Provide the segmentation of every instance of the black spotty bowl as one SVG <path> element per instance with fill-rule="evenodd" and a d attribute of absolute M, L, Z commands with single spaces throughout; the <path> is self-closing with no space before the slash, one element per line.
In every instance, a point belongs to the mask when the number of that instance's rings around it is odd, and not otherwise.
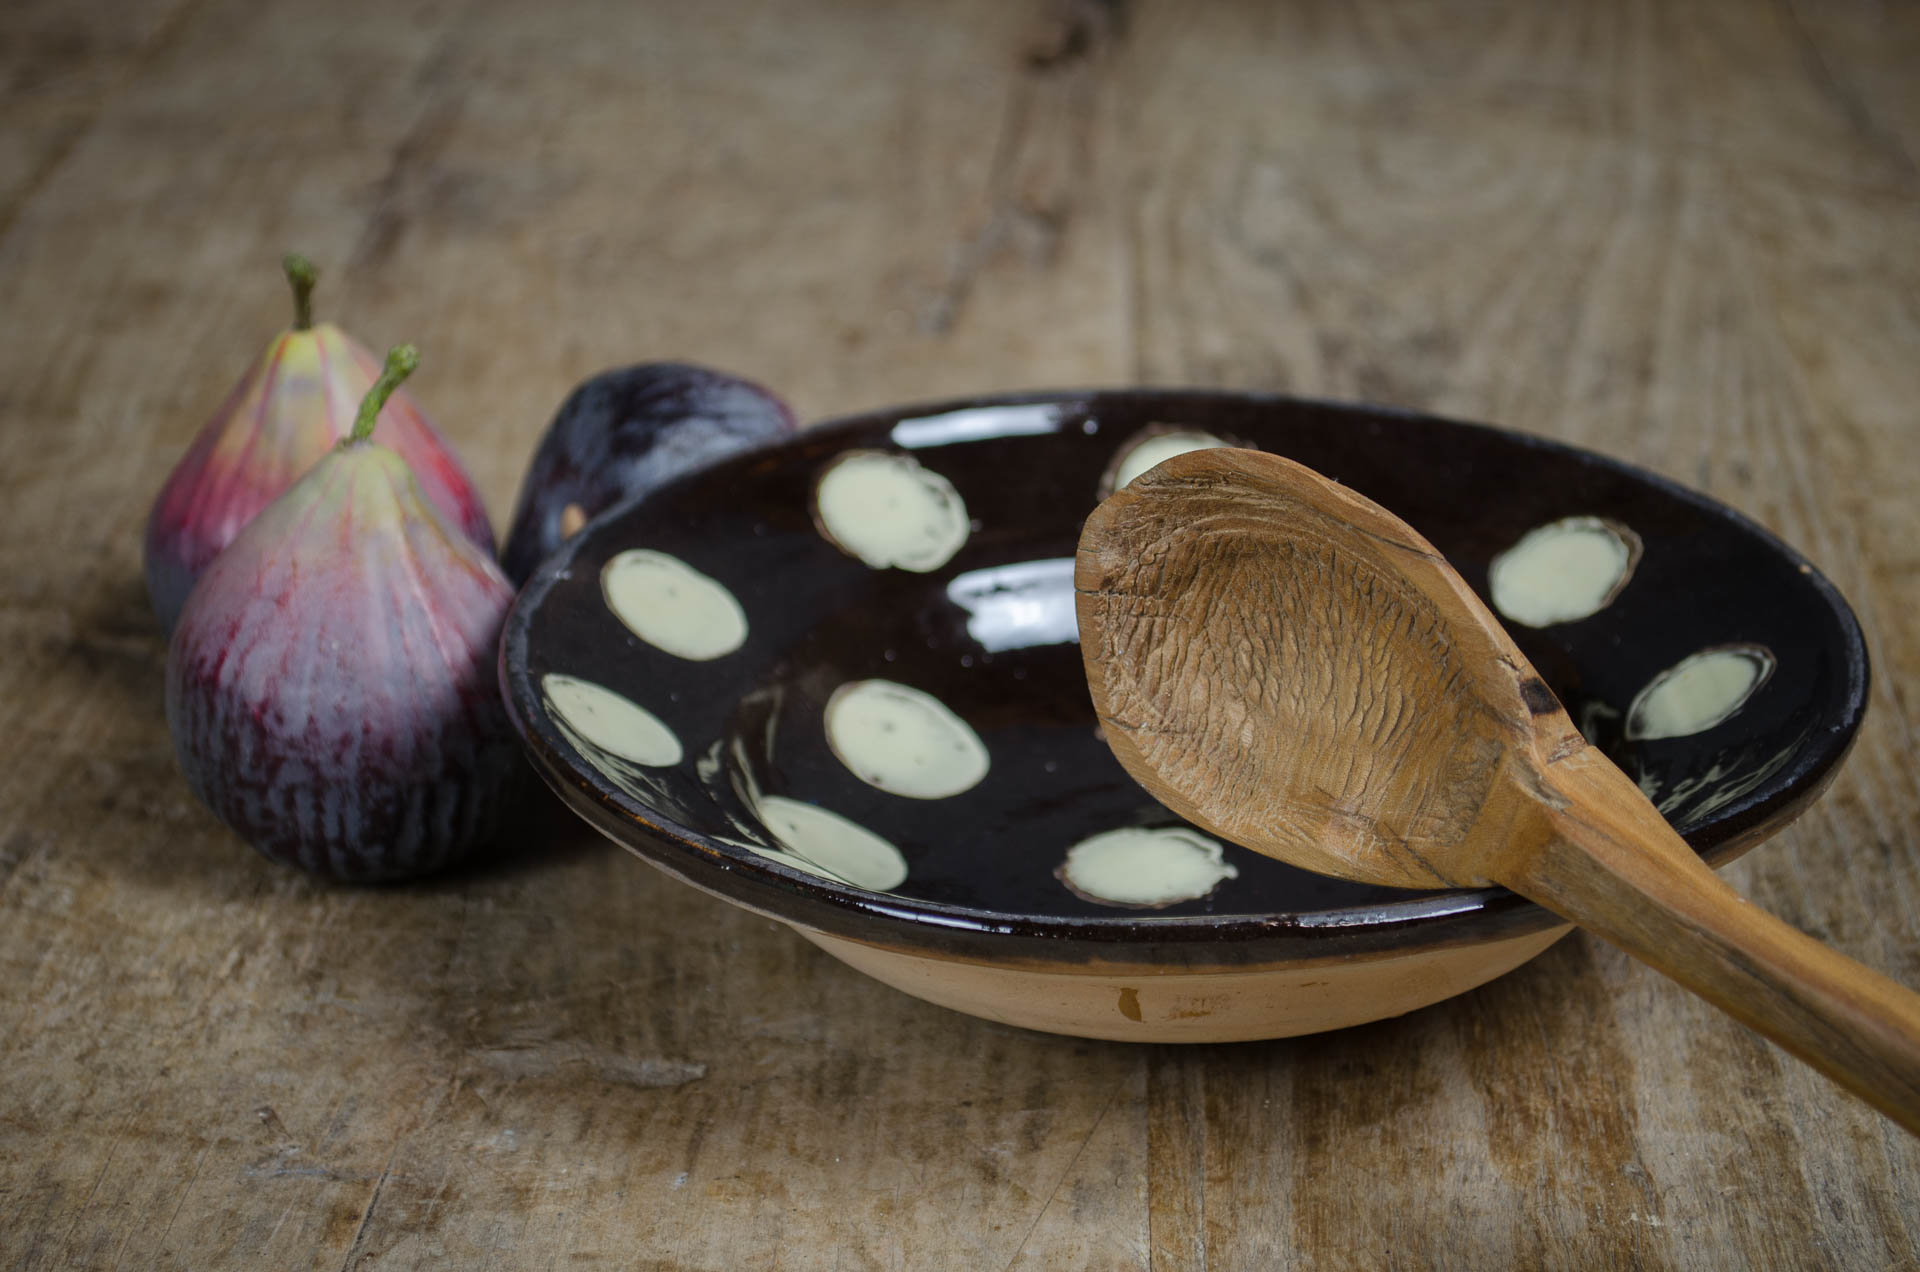
<path fill-rule="evenodd" d="M 1864 710 L 1868 663 L 1856 621 L 1840 596 L 1797 552 L 1714 501 L 1605 458 L 1501 430 L 1376 409 L 1236 393 L 1133 390 L 984 399 L 870 412 L 724 462 L 596 519 L 527 584 L 507 624 L 501 668 L 512 711 L 538 769 L 571 806 L 610 837 L 678 878 L 789 925 L 842 960 L 908 992 L 967 1012 L 1040 1030 L 1141 1041 L 1211 1041 L 1301 1034 L 1398 1014 L 1479 985 L 1535 955 L 1567 930 L 1557 918 L 1501 889 L 1416 894 L 1325 879 L 1216 841 L 1181 823 L 1127 777 L 1098 734 L 1076 642 L 1070 568 L 1082 520 L 1105 493 L 1171 453 L 1198 445 L 1239 444 L 1287 455 L 1362 491 L 1412 523 L 1486 596 L 1580 726 L 1628 772 L 1708 861 L 1724 862 L 1781 827 L 1820 793 L 1850 743 Z"/>

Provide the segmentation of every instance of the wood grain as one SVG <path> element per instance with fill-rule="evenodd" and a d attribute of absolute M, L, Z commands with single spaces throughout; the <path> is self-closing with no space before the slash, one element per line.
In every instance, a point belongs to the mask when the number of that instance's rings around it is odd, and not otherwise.
<path fill-rule="evenodd" d="M 1486 886 L 1510 867 L 1503 846 L 1537 848 L 1545 832 L 1543 774 L 1586 744 L 1503 628 L 1432 545 L 1380 505 L 1284 456 L 1218 448 L 1176 456 L 1109 497 L 1088 517 L 1079 539 L 1073 588 L 1087 678 L 1105 738 L 1130 775 L 1164 804 L 1215 835 L 1318 873 L 1386 886 L 1421 889 Z M 1546 694 L 1544 707 L 1527 700 L 1530 688 Z"/>
<path fill-rule="evenodd" d="M 1857 606 L 1876 662 L 1873 710 L 1841 780 L 1806 819 L 1729 871 L 1756 902 L 1906 983 L 1920 982 L 1920 790 L 1916 754 L 1920 296 L 1920 14 L 1871 2 L 1539 5 L 1136 0 L 1133 5 L 726 3 L 20 0 L 0 18 L 0 420 L 0 946 L 0 1265 L 25 1268 L 957 1268 L 1920 1268 L 1920 1155 L 1887 1123 L 1605 946 L 1570 938 L 1515 975 L 1414 1016 L 1325 1037 L 1230 1047 L 1140 1049 L 1029 1035 L 945 1013 L 858 978 L 782 929 L 710 901 L 575 833 L 536 825 L 494 866 L 412 889 L 336 891 L 269 867 L 189 800 L 160 722 L 161 646 L 138 581 L 145 506 L 192 433 L 284 316 L 278 253 L 299 246 L 327 268 L 316 303 L 375 348 L 412 338 L 426 356 L 416 386 L 502 517 L 534 437 L 574 380 L 634 358 L 695 357 L 778 385 L 810 416 L 897 400 L 1023 386 L 1174 380 L 1371 398 L 1514 425 L 1642 462 L 1730 501 L 1808 552 Z"/>
<path fill-rule="evenodd" d="M 1706 868 L 1625 775 L 1591 747 L 1546 770 L 1545 779 L 1568 802 L 1550 812 L 1551 828 L 1528 846 L 1514 848 L 1494 873 L 1501 881 L 1631 953 L 1816 1068 L 1914 1134 L 1920 1136 L 1920 995 L 1757 909 Z"/>

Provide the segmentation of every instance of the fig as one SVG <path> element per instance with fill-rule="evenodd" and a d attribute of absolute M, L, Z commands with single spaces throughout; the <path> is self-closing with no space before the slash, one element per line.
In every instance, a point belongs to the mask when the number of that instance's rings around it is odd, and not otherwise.
<path fill-rule="evenodd" d="M 418 361 L 410 346 L 395 349 L 361 405 L 351 433 L 243 529 L 207 569 L 180 614 L 167 654 L 166 712 L 178 759 L 193 792 L 235 832 L 269 858 L 345 882 L 421 876 L 485 844 L 531 774 L 508 723 L 495 672 L 498 636 L 514 591 L 488 553 L 430 499 L 401 454 L 372 440 L 381 406 Z"/>
<path fill-rule="evenodd" d="M 794 414 L 781 400 L 756 384 L 699 365 L 663 362 L 638 364 L 604 372 L 581 383 L 564 401 L 540 442 L 525 476 L 500 562 L 509 578 L 518 586 L 594 514 L 730 454 L 789 436 L 798 427 Z"/>
<path fill-rule="evenodd" d="M 151 510 L 145 534 L 145 573 L 151 601 L 164 629 L 170 631 L 198 576 L 244 527 L 349 432 L 355 408 L 381 371 L 379 361 L 333 323 L 312 324 L 310 298 L 318 273 L 305 258 L 289 253 L 282 262 L 295 299 L 294 325 L 279 334 L 249 368 L 170 474 Z M 404 392 L 390 401 L 377 424 L 376 440 L 394 449 L 413 468 L 427 497 L 476 543 L 491 553 L 496 540 L 474 485 L 447 442 Z"/>

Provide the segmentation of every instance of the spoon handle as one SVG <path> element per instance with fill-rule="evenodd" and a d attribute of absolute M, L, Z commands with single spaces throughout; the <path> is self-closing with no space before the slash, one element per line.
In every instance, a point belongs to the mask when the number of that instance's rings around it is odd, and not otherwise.
<path fill-rule="evenodd" d="M 1567 805 L 1547 812 L 1555 833 L 1501 865 L 1499 881 L 1606 939 L 1707 1000 L 1829 1076 L 1915 1134 L 1920 1134 L 1920 996 L 1804 934 L 1756 907 L 1718 878 L 1668 825 L 1632 781 L 1596 752 L 1586 750 L 1550 767 L 1547 781 L 1570 798 Z"/>

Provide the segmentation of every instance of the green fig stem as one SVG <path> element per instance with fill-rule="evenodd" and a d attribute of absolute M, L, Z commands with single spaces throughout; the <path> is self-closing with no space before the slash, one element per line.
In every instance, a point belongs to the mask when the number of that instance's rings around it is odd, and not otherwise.
<path fill-rule="evenodd" d="M 389 350 L 381 374 L 361 402 L 351 433 L 342 443 L 343 446 L 364 442 L 370 438 L 380 412 L 395 390 L 419 365 L 419 352 L 413 345 L 399 345 Z"/>
<path fill-rule="evenodd" d="M 295 312 L 293 329 L 297 331 L 308 331 L 312 325 L 311 295 L 319 277 L 317 267 L 307 258 L 297 253 L 289 252 L 283 256 L 283 269 L 293 291 Z"/>

